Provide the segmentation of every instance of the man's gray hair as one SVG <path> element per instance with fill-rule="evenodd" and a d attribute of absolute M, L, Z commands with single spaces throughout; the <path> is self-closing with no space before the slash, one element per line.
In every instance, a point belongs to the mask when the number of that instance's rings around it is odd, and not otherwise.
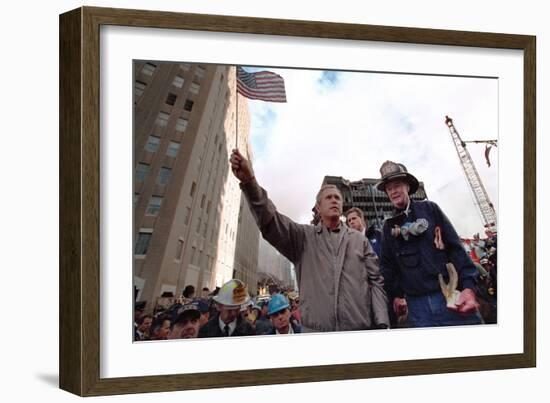
<path fill-rule="evenodd" d="M 340 190 L 336 185 L 330 184 L 326 184 L 322 186 L 316 196 L 316 205 L 318 205 L 320 204 L 321 196 L 323 192 L 329 189 L 335 190 L 339 193 L 342 200 L 343 202 L 343 196 Z"/>

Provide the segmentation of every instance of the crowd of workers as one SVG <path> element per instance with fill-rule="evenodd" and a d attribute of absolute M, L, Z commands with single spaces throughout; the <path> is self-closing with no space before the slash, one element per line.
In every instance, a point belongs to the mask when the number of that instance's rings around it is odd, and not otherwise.
<path fill-rule="evenodd" d="M 134 337 L 135 341 L 178 339 L 212 337 L 243 336 L 277 334 L 292 334 L 301 332 L 299 302 L 299 295 L 295 292 L 277 292 L 270 296 L 253 299 L 249 295 L 246 284 L 237 279 L 232 279 L 211 294 L 207 288 L 203 288 L 201 297 L 194 297 L 194 286 L 187 286 L 184 291 L 184 295 L 169 306 L 158 305 L 153 315 L 143 313 L 144 304 L 136 304 L 135 317 Z"/>

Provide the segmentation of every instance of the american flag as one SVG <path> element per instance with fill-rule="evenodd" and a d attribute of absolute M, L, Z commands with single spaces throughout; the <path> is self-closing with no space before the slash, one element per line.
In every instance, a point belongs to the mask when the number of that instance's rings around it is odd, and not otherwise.
<path fill-rule="evenodd" d="M 250 99 L 260 100 L 272 102 L 286 102 L 286 96 L 284 82 L 283 78 L 277 74 L 267 71 L 261 71 L 253 73 L 246 72 L 243 68 L 237 65 L 237 92 Z"/>

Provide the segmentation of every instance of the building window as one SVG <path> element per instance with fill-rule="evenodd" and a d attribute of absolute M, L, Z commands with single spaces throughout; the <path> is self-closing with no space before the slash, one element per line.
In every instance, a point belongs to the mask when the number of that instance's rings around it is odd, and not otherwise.
<path fill-rule="evenodd" d="M 207 214 L 209 214 L 211 207 L 211 201 L 208 201 L 206 211 Z"/>
<path fill-rule="evenodd" d="M 150 199 L 146 212 L 147 215 L 157 216 L 160 210 L 163 198 L 159 196 L 152 196 Z"/>
<path fill-rule="evenodd" d="M 186 213 L 184 223 L 186 225 L 190 224 L 189 223 L 191 212 L 191 208 L 189 207 L 186 208 Z"/>
<path fill-rule="evenodd" d="M 195 76 L 201 79 L 204 77 L 205 73 L 205 68 L 201 66 L 197 66 L 196 70 L 195 71 Z"/>
<path fill-rule="evenodd" d="M 180 117 L 177 122 L 176 125 L 176 131 L 181 132 L 185 132 L 186 128 L 188 124 L 188 120 Z"/>
<path fill-rule="evenodd" d="M 141 72 L 147 75 L 152 76 L 157 66 L 151 63 L 146 63 L 143 67 Z"/>
<path fill-rule="evenodd" d="M 191 260 L 191 264 L 196 265 L 196 248 L 194 245 L 192 248 L 190 262 Z"/>
<path fill-rule="evenodd" d="M 142 82 L 138 80 L 136 80 L 134 87 L 134 94 L 136 98 L 140 97 L 143 93 L 144 92 L 147 85 L 147 84 Z"/>
<path fill-rule="evenodd" d="M 198 94 L 198 93 L 200 89 L 200 85 L 196 83 L 193 82 L 190 87 L 189 90 L 190 92 L 194 94 Z"/>
<path fill-rule="evenodd" d="M 182 88 L 184 84 L 185 81 L 184 78 L 178 75 L 176 75 L 174 79 L 172 84 L 176 87 L 178 88 Z"/>
<path fill-rule="evenodd" d="M 201 225 L 201 219 L 199 216 L 196 230 L 197 235 L 200 231 Z"/>
<path fill-rule="evenodd" d="M 171 174 L 171 170 L 170 168 L 162 167 L 160 170 L 159 175 L 157 179 L 157 183 L 161 185 L 166 185 L 168 182 L 170 178 Z"/>
<path fill-rule="evenodd" d="M 163 127 L 167 126 L 169 117 L 169 114 L 164 112 L 159 112 L 159 114 L 156 120 L 156 124 L 159 126 Z"/>
<path fill-rule="evenodd" d="M 174 105 L 177 99 L 177 95 L 172 93 L 169 93 L 166 98 L 165 103 L 172 106 Z"/>
<path fill-rule="evenodd" d="M 185 110 L 190 112 L 192 110 L 194 103 L 194 102 L 190 100 L 186 100 L 185 102 L 184 109 Z"/>
<path fill-rule="evenodd" d="M 139 193 L 134 193 L 133 196 L 133 207 L 135 208 L 137 205 L 139 201 Z"/>
<path fill-rule="evenodd" d="M 191 69 L 191 64 L 189 63 L 182 63 L 179 65 L 181 69 L 185 71 L 189 71 L 190 67 Z"/>
<path fill-rule="evenodd" d="M 160 143 L 160 138 L 156 136 L 150 135 L 146 144 L 145 149 L 150 152 L 153 153 L 157 151 Z"/>
<path fill-rule="evenodd" d="M 152 232 L 146 231 L 148 232 L 144 232 L 140 231 L 138 237 L 135 247 L 135 254 L 138 255 L 146 255 L 149 245 L 150 241 L 152 237 Z"/>
<path fill-rule="evenodd" d="M 183 239 L 178 239 L 177 244 L 177 246 L 175 258 L 177 260 L 181 260 L 183 249 L 184 243 Z"/>
<path fill-rule="evenodd" d="M 193 197 L 195 193 L 196 189 L 196 183 L 194 182 L 193 181 L 190 192 L 190 196 Z"/>
<path fill-rule="evenodd" d="M 166 155 L 170 156 L 171 157 L 176 157 L 180 147 L 180 143 L 178 142 L 170 141 L 170 142 L 167 149 Z"/>
<path fill-rule="evenodd" d="M 138 165 L 136 171 L 136 180 L 139 182 L 144 182 L 150 170 L 150 165 L 148 164 L 142 163 L 138 163 Z"/>
<path fill-rule="evenodd" d="M 206 197 L 204 193 L 202 196 L 200 206 L 202 210 L 203 206 L 204 208 L 205 200 Z"/>

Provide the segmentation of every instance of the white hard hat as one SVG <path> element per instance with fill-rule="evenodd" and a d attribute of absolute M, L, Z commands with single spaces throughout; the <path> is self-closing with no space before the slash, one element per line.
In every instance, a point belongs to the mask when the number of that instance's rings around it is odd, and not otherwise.
<path fill-rule="evenodd" d="M 247 303 L 250 299 L 247 290 L 247 285 L 240 280 L 236 279 L 232 279 L 224 284 L 219 291 L 217 295 L 213 297 L 214 301 L 220 304 L 230 307 L 237 307 Z"/>

